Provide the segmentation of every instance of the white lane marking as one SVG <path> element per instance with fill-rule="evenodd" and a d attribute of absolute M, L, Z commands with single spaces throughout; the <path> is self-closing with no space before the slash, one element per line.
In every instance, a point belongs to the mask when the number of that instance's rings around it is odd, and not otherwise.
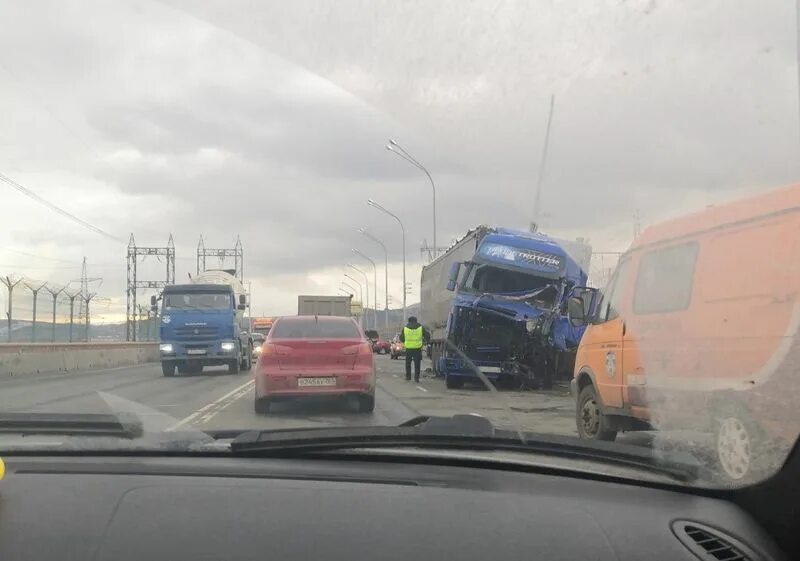
<path fill-rule="evenodd" d="M 395 378 L 398 378 L 398 375 L 397 374 L 393 374 L 391 375 Z"/>
<path fill-rule="evenodd" d="M 234 395 L 237 397 L 230 402 L 234 401 L 251 390 L 254 384 L 254 380 L 250 380 L 234 389 L 216 400 L 207 404 L 190 415 L 186 417 L 167 429 L 167 431 L 173 431 L 183 426 L 194 422 L 197 418 L 207 414 L 216 408 L 224 404 L 220 410 L 230 404 L 225 402 Z M 211 416 L 216 415 L 215 411 Z"/>
<path fill-rule="evenodd" d="M 427 393 L 428 391 L 428 390 L 418 385 L 417 384 L 416 388 L 421 391 Z"/>
<path fill-rule="evenodd" d="M 214 408 L 203 416 L 200 420 L 194 423 L 194 425 L 204 424 L 211 420 L 215 416 L 223 410 L 239 399 L 249 394 L 253 389 L 252 384 L 250 387 L 246 387 L 241 390 L 227 399 L 218 404 L 218 406 Z"/>

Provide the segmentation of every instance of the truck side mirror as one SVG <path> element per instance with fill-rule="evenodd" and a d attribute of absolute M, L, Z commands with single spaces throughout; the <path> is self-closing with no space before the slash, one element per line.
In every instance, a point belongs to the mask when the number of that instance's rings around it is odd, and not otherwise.
<path fill-rule="evenodd" d="M 448 281 L 446 287 L 447 291 L 454 291 L 456 287 L 457 280 L 462 264 L 461 262 L 457 262 L 451 264 L 449 272 Z"/>
<path fill-rule="evenodd" d="M 151 295 L 150 300 L 150 305 L 152 312 L 156 312 L 158 307 L 157 300 L 158 302 L 157 296 L 153 295 Z"/>
<path fill-rule="evenodd" d="M 572 325 L 575 327 L 579 327 L 585 324 L 586 318 L 583 298 L 574 296 L 569 298 L 567 305 L 568 316 Z"/>
<path fill-rule="evenodd" d="M 245 310 L 246 308 L 246 297 L 244 294 L 240 294 L 239 297 L 237 309 L 241 310 Z"/>

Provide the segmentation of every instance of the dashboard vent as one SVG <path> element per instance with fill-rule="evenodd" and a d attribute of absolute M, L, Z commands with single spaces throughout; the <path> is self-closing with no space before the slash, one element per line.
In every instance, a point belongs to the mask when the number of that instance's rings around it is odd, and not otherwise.
<path fill-rule="evenodd" d="M 678 521 L 673 524 L 673 530 L 678 538 L 696 555 L 701 559 L 711 561 L 757 561 L 761 558 L 739 541 L 713 528 L 698 523 L 687 521 Z"/>

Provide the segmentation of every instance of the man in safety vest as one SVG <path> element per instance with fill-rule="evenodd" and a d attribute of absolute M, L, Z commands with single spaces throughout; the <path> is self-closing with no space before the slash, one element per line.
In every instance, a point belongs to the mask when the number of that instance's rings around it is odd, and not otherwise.
<path fill-rule="evenodd" d="M 405 353 L 405 368 L 406 380 L 411 380 L 411 362 L 414 361 L 414 378 L 416 382 L 419 382 L 423 346 L 428 343 L 430 336 L 428 331 L 419 324 L 415 316 L 410 316 L 406 325 L 400 334 L 400 340 L 404 343 Z"/>

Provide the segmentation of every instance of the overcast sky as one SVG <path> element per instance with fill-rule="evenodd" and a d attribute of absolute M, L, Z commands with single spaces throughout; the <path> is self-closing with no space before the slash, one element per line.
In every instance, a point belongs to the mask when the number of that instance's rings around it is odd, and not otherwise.
<path fill-rule="evenodd" d="M 619 251 L 630 243 L 636 209 L 645 224 L 798 179 L 798 83 L 795 3 L 721 0 L 495 2 L 454 0 L 438 2 L 317 1 L 267 2 L 223 0 L 111 1 L 0 1 L 0 7 L 0 172 L 123 241 L 109 240 L 70 221 L 0 183 L 0 271 L 63 282 L 79 277 L 81 257 L 88 256 L 91 275 L 104 277 L 99 292 L 110 299 L 107 318 L 124 313 L 125 247 L 131 231 L 140 245 L 163 245 L 171 232 L 177 244 L 179 280 L 194 269 L 195 248 L 202 233 L 208 247 L 231 247 L 239 234 L 244 246 L 246 279 L 253 281 L 254 313 L 295 313 L 297 293 L 335 293 L 354 246 L 383 263 L 381 249 L 355 231 L 363 225 L 390 248 L 390 293 L 398 304 L 401 298 L 399 227 L 365 203 L 371 196 L 401 217 L 408 233 L 409 279 L 418 293 L 421 243 L 432 240 L 431 189 L 424 175 L 383 148 L 394 137 L 431 171 L 438 187 L 438 244 L 446 245 L 478 223 L 525 228 L 530 221 L 550 96 L 555 94 L 555 110 L 542 196 L 543 230 L 563 237 L 589 236 L 596 251 Z M 140 265 L 141 276 L 161 278 L 164 265 L 152 259 Z"/>

